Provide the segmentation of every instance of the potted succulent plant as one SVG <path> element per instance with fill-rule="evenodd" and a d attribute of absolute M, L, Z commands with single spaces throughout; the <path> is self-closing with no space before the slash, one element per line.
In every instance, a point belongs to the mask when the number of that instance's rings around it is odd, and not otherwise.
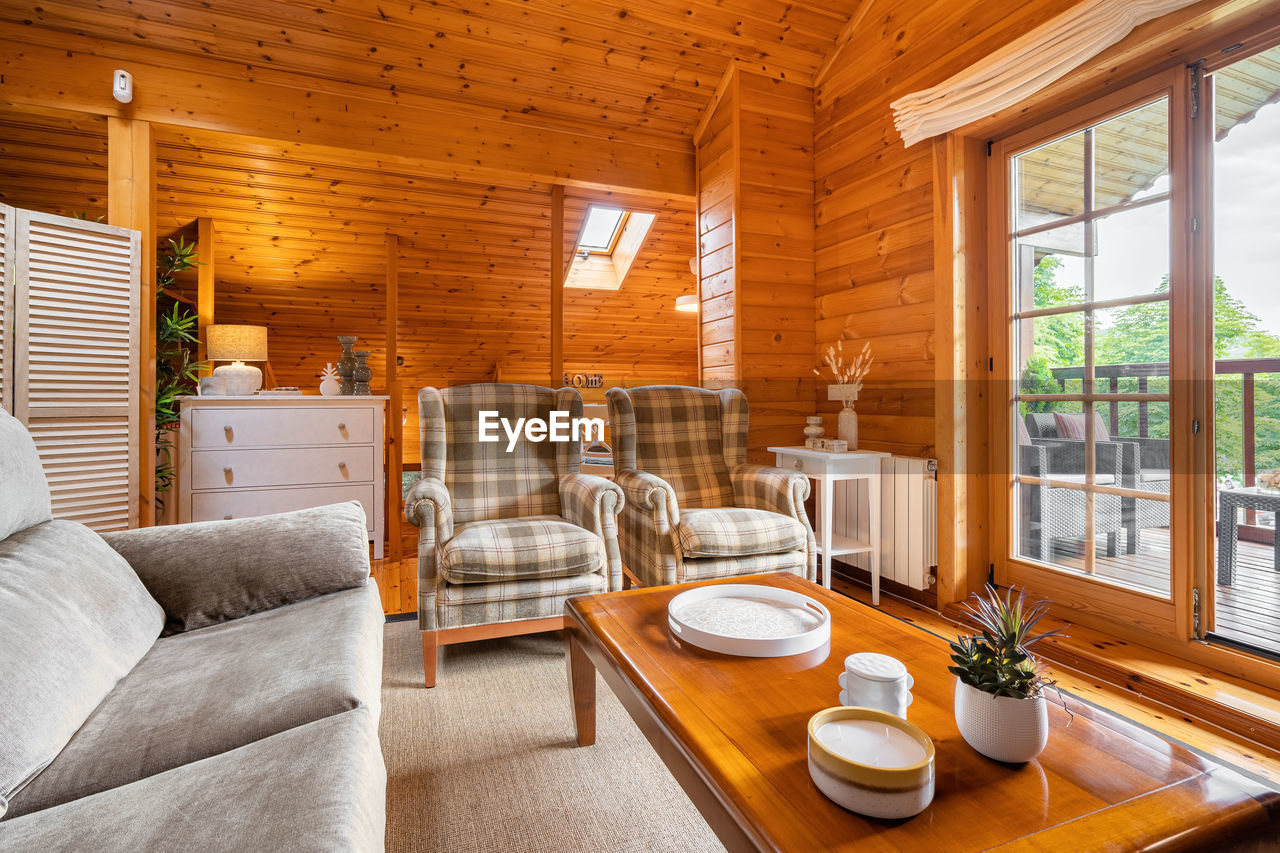
<path fill-rule="evenodd" d="M 974 603 L 965 605 L 980 627 L 980 634 L 959 637 L 950 644 L 954 665 L 947 668 L 956 675 L 955 714 L 959 731 L 972 748 L 992 759 L 1009 763 L 1026 762 L 1037 756 L 1047 744 L 1048 722 L 1045 689 L 1054 683 L 1040 671 L 1030 649 L 1043 640 L 1061 633 L 1055 630 L 1033 635 L 1033 630 L 1048 611 L 1048 602 L 1027 603 L 1025 592 L 1010 589 L 1002 596 L 994 587 L 988 586 L 986 597 L 973 596 Z"/>

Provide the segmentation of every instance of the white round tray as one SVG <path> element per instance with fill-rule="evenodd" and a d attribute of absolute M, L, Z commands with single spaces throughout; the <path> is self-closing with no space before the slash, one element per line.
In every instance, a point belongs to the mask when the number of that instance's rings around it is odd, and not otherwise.
<path fill-rule="evenodd" d="M 723 584 L 696 588 L 675 596 L 668 605 L 668 622 L 672 633 L 681 640 L 708 650 L 726 654 L 754 657 L 773 657 L 800 654 L 819 647 L 830 639 L 831 619 L 829 610 L 808 596 L 788 590 L 751 584 Z"/>

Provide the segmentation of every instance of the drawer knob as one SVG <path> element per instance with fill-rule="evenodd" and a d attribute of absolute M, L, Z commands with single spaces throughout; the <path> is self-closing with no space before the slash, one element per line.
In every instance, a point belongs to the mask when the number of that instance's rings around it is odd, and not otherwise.
<path fill-rule="evenodd" d="M 337 466 L 341 469 L 346 469 L 347 465 L 345 461 L 340 461 Z"/>
<path fill-rule="evenodd" d="M 234 517 L 233 516 L 229 514 L 225 515 L 224 516 L 224 520 L 230 520 Z"/>
<path fill-rule="evenodd" d="M 224 426 L 224 431 L 229 438 L 233 433 L 233 427 L 229 424 Z"/>
<path fill-rule="evenodd" d="M 803 469 L 803 462 L 799 459 L 795 459 L 792 466 L 796 469 Z"/>
<path fill-rule="evenodd" d="M 346 431 L 347 427 L 345 423 L 339 423 L 337 428 L 341 431 Z"/>

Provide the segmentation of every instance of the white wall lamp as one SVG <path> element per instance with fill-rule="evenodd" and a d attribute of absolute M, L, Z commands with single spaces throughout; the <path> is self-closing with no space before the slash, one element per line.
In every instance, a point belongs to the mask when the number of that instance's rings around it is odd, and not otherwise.
<path fill-rule="evenodd" d="M 677 297 L 675 307 L 676 311 L 689 312 L 698 312 L 698 295 L 690 294 Z"/>

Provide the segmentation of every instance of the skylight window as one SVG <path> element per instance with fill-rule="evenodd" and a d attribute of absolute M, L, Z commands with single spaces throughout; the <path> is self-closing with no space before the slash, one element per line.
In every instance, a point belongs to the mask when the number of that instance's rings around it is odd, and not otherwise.
<path fill-rule="evenodd" d="M 626 217 L 626 211 L 620 209 L 603 207 L 591 207 L 584 223 L 578 245 L 578 250 L 593 253 L 611 254 Z"/>

